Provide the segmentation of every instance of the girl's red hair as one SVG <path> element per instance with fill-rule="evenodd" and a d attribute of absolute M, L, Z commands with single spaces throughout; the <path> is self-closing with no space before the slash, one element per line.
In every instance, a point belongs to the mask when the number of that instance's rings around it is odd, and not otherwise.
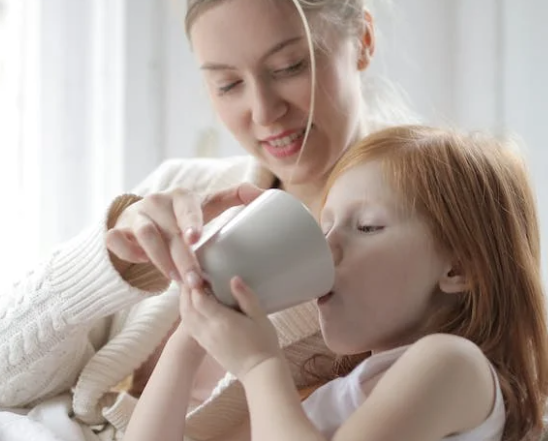
<path fill-rule="evenodd" d="M 491 137 L 460 134 L 452 131 L 421 126 L 403 126 L 391 128 L 372 134 L 347 150 L 332 172 L 327 185 L 328 190 L 337 178 L 356 165 L 375 159 L 383 164 L 387 180 L 409 205 L 426 219 L 438 244 L 450 252 L 469 282 L 469 290 L 463 293 L 457 306 L 447 310 L 440 310 L 430 321 L 429 332 L 442 332 L 461 336 L 472 341 L 480 347 L 497 371 L 503 393 L 507 414 L 504 439 L 515 441 L 539 436 L 548 390 L 548 338 L 540 264 L 540 239 L 535 200 L 524 161 L 516 150 Z M 357 363 L 355 356 L 345 370 Z"/>

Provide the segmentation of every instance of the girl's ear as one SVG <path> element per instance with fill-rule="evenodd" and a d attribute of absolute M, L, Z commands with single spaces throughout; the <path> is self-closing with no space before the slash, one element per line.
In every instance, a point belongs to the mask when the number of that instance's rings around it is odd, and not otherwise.
<path fill-rule="evenodd" d="M 461 293 L 466 291 L 470 288 L 468 279 L 464 273 L 460 265 L 453 265 L 448 267 L 440 279 L 439 284 L 440 290 L 445 293 L 450 294 L 457 293 Z"/>
<path fill-rule="evenodd" d="M 365 24 L 363 34 L 360 40 L 360 47 L 358 61 L 357 66 L 360 71 L 364 70 L 369 66 L 370 62 L 375 50 L 375 38 L 374 25 L 373 18 L 369 12 L 370 11 L 364 10 L 364 18 Z"/>

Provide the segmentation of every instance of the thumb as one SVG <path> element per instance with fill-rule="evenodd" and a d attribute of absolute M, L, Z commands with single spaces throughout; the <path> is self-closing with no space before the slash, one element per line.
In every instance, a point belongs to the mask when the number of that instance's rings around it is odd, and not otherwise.
<path fill-rule="evenodd" d="M 233 206 L 242 205 L 246 205 L 250 203 L 262 194 L 265 191 L 249 183 L 244 183 L 213 194 L 209 196 L 203 201 L 202 206 L 204 221 L 207 222 Z"/>
<path fill-rule="evenodd" d="M 258 318 L 264 316 L 265 314 L 256 295 L 239 276 L 232 278 L 231 283 L 231 290 L 242 312 L 252 318 Z"/>
<path fill-rule="evenodd" d="M 266 191 L 256 186 L 249 183 L 244 183 L 237 187 L 238 195 L 239 199 L 246 205 L 250 203 L 256 199 Z"/>

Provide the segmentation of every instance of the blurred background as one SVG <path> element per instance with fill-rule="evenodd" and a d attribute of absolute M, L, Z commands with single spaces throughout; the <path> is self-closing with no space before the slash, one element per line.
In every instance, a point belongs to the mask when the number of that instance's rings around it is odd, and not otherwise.
<path fill-rule="evenodd" d="M 217 121 L 210 107 L 184 33 L 185 0 L 0 0 L 0 188 L 2 192 L 0 222 L 0 270 L 11 279 L 57 245 L 102 217 L 111 198 L 129 190 L 168 157 L 225 156 L 242 152 Z M 370 75 L 380 75 L 405 89 L 411 106 L 429 123 L 448 123 L 470 129 L 488 129 L 498 133 L 514 133 L 523 140 L 537 192 L 543 229 L 543 253 L 548 253 L 548 150 L 546 144 L 548 89 L 548 1 L 542 0 L 373 0 L 372 8 L 378 29 L 379 42 Z M 548 265 L 544 264 L 544 277 L 548 281 Z"/>

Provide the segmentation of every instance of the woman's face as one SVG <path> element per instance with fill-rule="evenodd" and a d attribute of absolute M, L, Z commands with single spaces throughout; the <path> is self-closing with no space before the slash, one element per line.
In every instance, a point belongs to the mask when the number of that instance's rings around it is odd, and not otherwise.
<path fill-rule="evenodd" d="M 295 6 L 291 1 L 253 0 L 224 0 L 206 10 L 195 20 L 191 30 L 191 37 L 194 50 L 204 75 L 213 106 L 223 122 L 243 147 L 285 183 L 302 184 L 310 182 L 322 183 L 344 149 L 361 135 L 361 94 L 359 68 L 360 39 L 341 36 L 334 27 L 312 19 L 310 23 L 315 36 L 326 45 L 326 50 L 316 50 L 317 82 L 312 131 L 303 149 L 303 139 L 310 108 L 312 82 L 308 45 L 303 25 Z"/>

